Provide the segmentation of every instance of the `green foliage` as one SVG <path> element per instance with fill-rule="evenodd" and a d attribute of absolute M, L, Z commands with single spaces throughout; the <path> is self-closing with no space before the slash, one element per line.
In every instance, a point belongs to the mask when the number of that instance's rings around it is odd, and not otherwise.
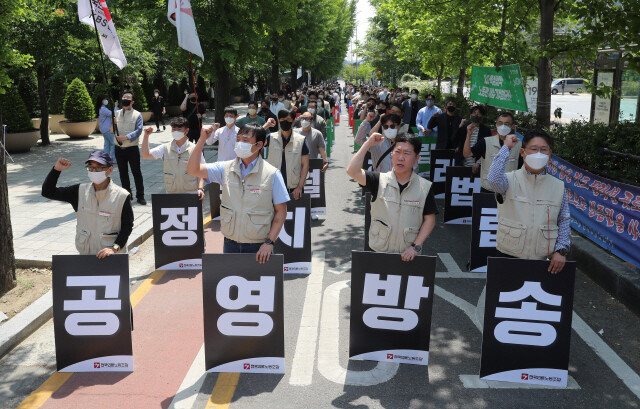
<path fill-rule="evenodd" d="M 184 94 L 181 90 L 180 86 L 177 82 L 173 82 L 169 88 L 167 98 L 167 105 L 175 106 L 176 105 L 180 105 L 184 98 Z"/>
<path fill-rule="evenodd" d="M 62 114 L 64 105 L 64 100 L 67 86 L 63 77 L 61 76 L 56 76 L 50 81 L 49 90 L 49 114 Z"/>
<path fill-rule="evenodd" d="M 65 95 L 63 112 L 66 119 L 72 122 L 79 122 L 88 121 L 95 118 L 95 113 L 92 101 L 85 84 L 80 79 L 76 78 L 68 85 Z"/>
<path fill-rule="evenodd" d="M 367 82 L 372 78 L 372 74 L 374 70 L 373 66 L 367 63 L 361 63 L 357 64 L 357 71 L 356 68 L 356 63 L 352 64 L 348 64 L 344 65 L 342 72 L 342 76 L 346 82 L 356 83 L 356 72 L 357 74 L 357 78 L 358 84 L 361 80 Z"/>
<path fill-rule="evenodd" d="M 638 172 L 638 162 L 628 159 L 622 159 L 616 156 L 599 153 L 602 148 L 607 148 L 614 151 L 636 155 L 640 155 L 640 123 L 622 122 L 614 125 L 594 124 L 578 121 L 574 121 L 565 125 L 557 125 L 552 132 L 555 140 L 552 152 L 575 165 L 594 173 L 616 180 L 635 185 L 640 187 L 640 172 Z"/>
<path fill-rule="evenodd" d="M 133 108 L 139 112 L 148 111 L 148 106 L 144 91 L 142 86 L 139 82 L 133 83 L 132 89 L 135 96 L 134 101 Z"/>
<path fill-rule="evenodd" d="M 21 97 L 25 104 L 31 118 L 35 118 L 40 117 L 41 112 L 40 109 L 40 105 L 38 97 L 38 93 L 37 80 L 33 71 L 27 70 L 19 70 L 19 75 L 15 78 L 14 83 L 17 84 L 18 90 Z"/>
<path fill-rule="evenodd" d="M 32 125 L 30 116 L 25 105 L 16 88 L 8 88 L 6 95 L 3 99 L 3 120 L 7 127 L 7 131 L 11 133 L 30 131 L 34 129 Z"/>

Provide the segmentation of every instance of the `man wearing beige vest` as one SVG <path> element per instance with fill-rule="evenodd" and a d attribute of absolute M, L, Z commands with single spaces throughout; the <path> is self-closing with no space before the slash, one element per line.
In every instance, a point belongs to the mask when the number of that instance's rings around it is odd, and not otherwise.
<path fill-rule="evenodd" d="M 267 132 L 257 124 L 251 123 L 243 126 L 238 133 L 234 150 L 237 155 L 236 159 L 203 165 L 198 158 L 201 154 L 207 138 L 216 130 L 212 127 L 203 127 L 198 143 L 192 153 L 186 170 L 190 175 L 220 184 L 222 192 L 220 211 L 221 232 L 224 236 L 223 253 L 256 253 L 256 261 L 263 263 L 268 261 L 273 250 L 273 244 L 279 234 L 287 215 L 286 203 L 290 198 L 279 170 L 262 159 L 260 152 L 265 145 Z"/>
<path fill-rule="evenodd" d="M 418 138 L 405 135 L 397 135 L 391 156 L 392 170 L 384 173 L 363 170 L 362 165 L 367 151 L 373 146 L 381 144 L 384 139 L 383 135 L 376 133 L 367 139 L 352 159 L 347 168 L 348 175 L 371 193 L 371 223 L 369 233 L 369 245 L 375 252 L 400 253 L 403 261 L 410 261 L 421 253 L 423 244 L 434 228 L 438 212 L 431 186 L 431 182 L 418 176 L 413 169 L 418 160 L 422 145 Z"/>
<path fill-rule="evenodd" d="M 140 166 L 140 151 L 138 146 L 143 127 L 143 122 L 142 115 L 137 110 L 133 109 L 134 95 L 132 91 L 124 90 L 122 97 L 122 109 L 115 114 L 115 118 L 118 130 L 118 135 L 116 135 L 115 157 L 118 167 L 122 187 L 131 194 L 130 181 L 128 171 L 129 165 L 133 174 L 136 190 L 136 194 L 137 202 L 142 205 L 146 205 L 146 201 L 144 197 L 144 188 L 143 179 Z"/>
<path fill-rule="evenodd" d="M 309 149 L 306 143 L 306 138 L 293 130 L 294 114 L 288 110 L 279 110 L 278 115 L 280 130 L 271 134 L 267 141 L 268 149 L 268 153 L 267 162 L 280 170 L 287 188 L 295 200 L 299 199 L 303 192 L 303 188 L 306 182 L 309 166 Z"/>
<path fill-rule="evenodd" d="M 546 166 L 551 154 L 551 137 L 543 131 L 534 129 L 525 135 L 519 152 L 524 160 L 524 167 L 507 173 L 505 169 L 513 150 L 518 147 L 518 137 L 514 134 L 508 134 L 504 141 L 504 145 L 495 157 L 488 174 L 488 181 L 496 195 L 498 206 L 498 227 L 496 239 L 499 257 L 512 257 L 526 259 L 550 259 L 548 271 L 555 274 L 563 269 L 570 246 L 570 215 L 567 196 L 563 182 L 546 173 Z"/>
<path fill-rule="evenodd" d="M 187 173 L 187 164 L 192 153 L 195 148 L 195 144 L 188 140 L 188 122 L 186 118 L 182 117 L 174 117 L 171 121 L 171 126 L 173 141 L 157 146 L 152 149 L 149 148 L 149 137 L 153 132 L 153 127 L 146 127 L 142 143 L 142 159 L 163 159 L 163 168 L 165 188 L 167 193 L 196 193 L 201 201 L 205 199 L 204 188 L 204 179 L 192 176 Z M 202 153 L 200 159 L 200 164 L 206 164 Z"/>
<path fill-rule="evenodd" d="M 71 167 L 71 161 L 60 157 L 42 185 L 42 196 L 49 199 L 70 203 L 77 214 L 77 222 L 75 244 L 79 253 L 85 255 L 94 254 L 99 258 L 103 258 L 119 252 L 124 248 L 132 231 L 134 218 L 128 192 L 115 184 L 109 176 L 113 172 L 112 159 L 108 153 L 101 151 L 93 151 L 86 162 L 90 183 L 77 184 L 66 187 L 56 187 L 61 172 Z"/>
<path fill-rule="evenodd" d="M 514 116 L 509 112 L 502 112 L 497 119 L 496 124 L 497 135 L 478 138 L 475 144 L 471 147 L 471 140 L 474 134 L 478 134 L 479 130 L 479 122 L 473 122 L 467 126 L 467 134 L 463 150 L 464 159 L 473 157 L 476 160 L 480 159 L 480 171 L 482 192 L 489 193 L 493 193 L 493 188 L 487 179 L 489 171 L 494 159 L 504 144 L 506 136 L 513 133 L 515 128 Z M 518 140 L 515 146 L 510 152 L 505 168 L 505 172 L 510 172 L 522 167 L 523 159 L 520 154 L 521 142 Z"/>

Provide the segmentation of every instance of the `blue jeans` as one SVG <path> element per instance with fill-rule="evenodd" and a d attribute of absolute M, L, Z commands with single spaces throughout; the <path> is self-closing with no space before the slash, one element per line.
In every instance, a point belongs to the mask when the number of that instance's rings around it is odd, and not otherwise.
<path fill-rule="evenodd" d="M 264 243 L 239 243 L 235 241 L 231 240 L 227 238 L 224 238 L 223 253 L 241 253 L 256 254 L 262 245 Z"/>
<path fill-rule="evenodd" d="M 108 131 L 107 131 L 103 133 L 104 143 L 104 147 L 103 151 L 110 154 L 111 157 L 114 162 L 115 160 L 115 147 L 114 134 Z"/>

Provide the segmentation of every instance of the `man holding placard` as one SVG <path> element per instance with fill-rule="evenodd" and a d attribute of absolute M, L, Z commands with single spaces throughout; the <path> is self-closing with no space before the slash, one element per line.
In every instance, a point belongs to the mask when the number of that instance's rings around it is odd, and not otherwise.
<path fill-rule="evenodd" d="M 570 215 L 567 196 L 563 182 L 546 173 L 546 166 L 551 154 L 551 138 L 545 131 L 535 129 L 528 132 L 523 139 L 520 154 L 524 160 L 524 167 L 507 173 L 505 169 L 514 148 L 519 147 L 519 140 L 515 134 L 510 134 L 505 137 L 504 144 L 496 156 L 489 171 L 488 180 L 496 194 L 498 205 L 498 228 L 496 240 L 499 257 L 513 257 L 525 259 L 550 259 L 549 272 L 556 274 L 563 269 L 570 246 Z"/>
<path fill-rule="evenodd" d="M 214 127 L 204 127 L 187 166 L 187 172 L 193 176 L 207 179 L 220 184 L 222 191 L 220 211 L 221 232 L 225 235 L 223 253 L 256 253 L 256 261 L 263 263 L 268 261 L 273 250 L 273 243 L 277 238 L 286 218 L 286 203 L 290 198 L 279 170 L 265 161 L 260 155 L 266 140 L 266 131 L 257 124 L 247 124 L 238 133 L 234 151 L 238 157 L 233 160 L 204 165 L 200 163 L 199 158 L 206 140 L 214 131 Z"/>
<path fill-rule="evenodd" d="M 347 168 L 347 174 L 371 193 L 371 225 L 369 233 L 369 247 L 377 252 L 401 253 L 402 261 L 410 261 L 422 252 L 422 245 L 431 233 L 435 225 L 437 210 L 434 196 L 431 190 L 431 182 L 418 176 L 413 169 L 419 158 L 421 143 L 418 138 L 403 135 L 397 136 L 391 158 L 393 167 L 391 171 L 384 173 L 363 170 L 362 165 L 366 153 L 371 147 L 381 144 L 385 138 L 378 133 L 370 137 L 352 159 Z"/>

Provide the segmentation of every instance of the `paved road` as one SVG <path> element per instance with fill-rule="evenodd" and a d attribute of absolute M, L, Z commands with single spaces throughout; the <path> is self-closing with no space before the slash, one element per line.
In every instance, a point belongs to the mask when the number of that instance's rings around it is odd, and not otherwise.
<path fill-rule="evenodd" d="M 510 388 L 488 388 L 474 381 L 480 362 L 481 333 L 474 323 L 476 307 L 484 285 L 483 274 L 467 277 L 462 273 L 468 258 L 469 226 L 442 224 L 442 216 L 425 246 L 424 254 L 438 255 L 436 285 L 431 334 L 429 367 L 348 360 L 350 250 L 362 248 L 364 219 L 359 187 L 346 176 L 345 168 L 353 150 L 345 116 L 338 128 L 334 159 L 327 173 L 328 215 L 313 223 L 314 269 L 310 276 L 291 275 L 285 278 L 285 317 L 286 371 L 285 375 L 231 374 L 203 374 L 204 364 L 198 348 L 202 343 L 201 315 L 191 301 L 182 311 L 179 303 L 164 303 L 168 294 L 175 294 L 180 299 L 199 298 L 199 275 L 173 280 L 159 280 L 133 311 L 137 321 L 147 317 L 150 324 L 140 323 L 134 332 L 136 374 L 106 378 L 88 374 L 76 374 L 46 402 L 44 407 L 83 407 L 80 403 L 92 402 L 92 407 L 113 407 L 113 403 L 125 403 L 123 407 L 228 408 L 535 408 L 637 408 L 640 404 L 640 319 L 579 272 L 576 279 L 574 330 L 572 334 L 568 389 L 523 388 L 518 385 L 502 385 Z M 0 374 L 20 373 L 0 390 L 0 407 L 15 407 L 54 372 L 55 360 L 51 341 L 51 327 L 49 323 L 0 362 Z M 219 234 L 213 224 L 208 233 L 207 245 Z M 160 321 L 156 316 L 169 315 L 172 320 Z M 149 253 L 152 247 L 144 246 L 138 251 Z M 167 358 L 181 361 L 167 365 Z M 182 343 L 185 351 L 174 353 Z M 151 377 L 147 365 L 154 365 Z M 183 321 L 192 321 L 193 325 L 184 325 Z M 183 332 L 176 336 L 178 326 Z"/>

